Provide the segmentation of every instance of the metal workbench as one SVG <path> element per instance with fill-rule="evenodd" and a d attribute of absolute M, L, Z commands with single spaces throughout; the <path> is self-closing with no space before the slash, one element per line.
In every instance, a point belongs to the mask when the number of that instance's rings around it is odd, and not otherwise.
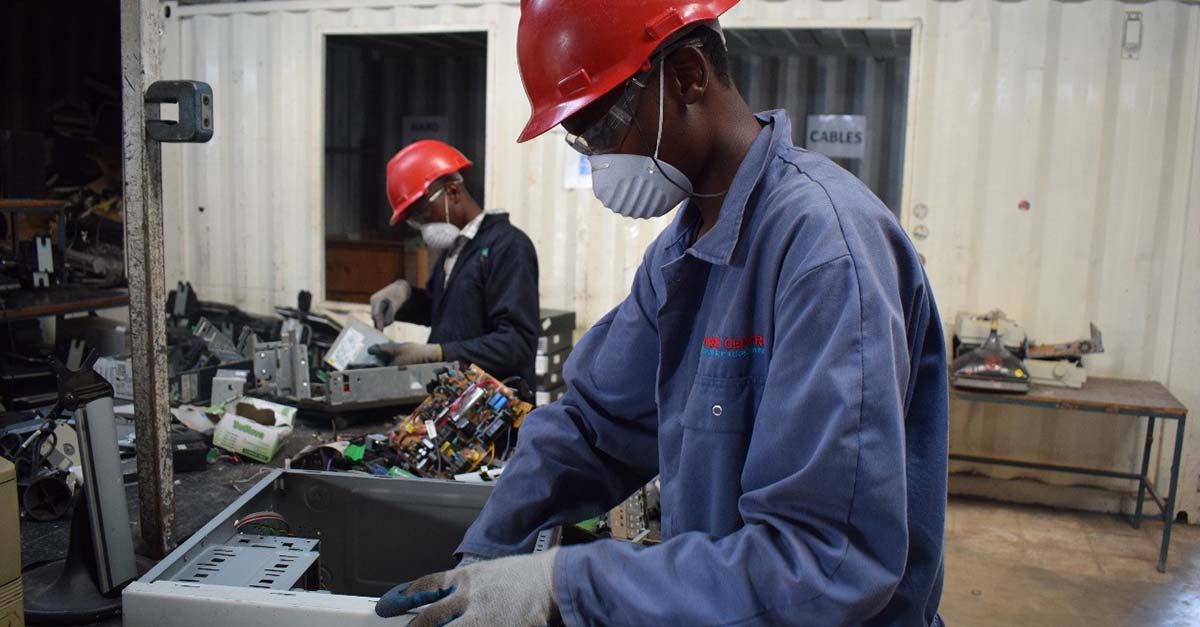
<path fill-rule="evenodd" d="M 1082 389 L 1035 386 L 1027 395 L 951 388 L 951 398 L 956 400 L 1141 417 L 1146 417 L 1146 432 L 1140 472 L 1124 472 L 1107 469 L 1088 468 L 983 456 L 951 453 L 949 459 L 958 461 L 1018 467 L 1137 481 L 1139 485 L 1135 513 L 1131 522 L 1135 528 L 1140 526 L 1145 498 L 1147 492 L 1161 513 L 1164 525 L 1157 570 L 1165 572 L 1171 533 L 1174 517 L 1187 410 L 1164 386 L 1158 382 L 1108 378 L 1089 378 Z M 1148 476 L 1155 424 L 1158 419 L 1176 421 L 1176 431 L 1168 492 L 1165 502 L 1158 494 Z"/>

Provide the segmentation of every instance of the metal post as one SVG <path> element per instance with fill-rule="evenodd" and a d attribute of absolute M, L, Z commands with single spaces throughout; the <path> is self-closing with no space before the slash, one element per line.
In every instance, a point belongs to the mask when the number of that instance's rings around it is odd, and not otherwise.
<path fill-rule="evenodd" d="M 1141 474 L 1142 478 L 1139 482 L 1137 499 L 1133 525 L 1136 528 L 1140 528 L 1140 523 L 1142 518 L 1143 506 L 1143 501 L 1145 493 L 1149 465 L 1153 442 L 1153 434 L 1155 423 L 1155 416 L 1147 416 L 1147 428 L 1141 467 Z"/>
<path fill-rule="evenodd" d="M 1159 572 L 1165 573 L 1169 548 L 1170 539 L 1174 518 L 1179 475 L 1185 431 L 1186 414 L 1177 417 L 1177 430 L 1171 469 L 1170 485 L 1164 513 L 1164 526 L 1158 568 Z"/>
<path fill-rule="evenodd" d="M 147 87 L 159 78 L 162 34 L 161 16 L 162 6 L 158 0 L 121 0 L 124 192 L 126 263 L 130 294 L 129 313 L 136 429 L 141 535 L 152 553 L 162 557 L 174 547 L 174 501 L 172 456 L 169 447 L 169 415 L 165 335 L 165 283 L 162 206 L 161 151 L 159 142 L 149 140 L 146 134 L 147 111 L 144 98 Z"/>

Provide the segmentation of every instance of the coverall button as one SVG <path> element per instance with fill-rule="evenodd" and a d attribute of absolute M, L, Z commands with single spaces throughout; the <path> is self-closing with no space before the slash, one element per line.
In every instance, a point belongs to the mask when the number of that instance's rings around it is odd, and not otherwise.
<path fill-rule="evenodd" d="M 718 404 L 713 406 L 711 411 L 714 416 L 721 416 L 723 412 L 722 406 Z"/>

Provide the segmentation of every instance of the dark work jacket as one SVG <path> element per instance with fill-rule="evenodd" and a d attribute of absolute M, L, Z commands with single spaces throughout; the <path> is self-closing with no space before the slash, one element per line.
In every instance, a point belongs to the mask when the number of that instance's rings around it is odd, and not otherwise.
<path fill-rule="evenodd" d="M 532 387 L 534 383 L 534 362 L 539 314 L 538 279 L 538 262 L 533 244 L 521 230 L 511 224 L 507 214 L 487 214 L 476 235 L 464 246 L 452 270 L 449 282 L 445 282 L 444 263 L 449 251 L 443 251 L 437 258 L 425 289 L 414 289 L 411 297 L 397 313 L 397 320 L 432 326 L 429 343 L 441 344 L 445 360 L 476 364 L 500 380 L 519 375 Z"/>

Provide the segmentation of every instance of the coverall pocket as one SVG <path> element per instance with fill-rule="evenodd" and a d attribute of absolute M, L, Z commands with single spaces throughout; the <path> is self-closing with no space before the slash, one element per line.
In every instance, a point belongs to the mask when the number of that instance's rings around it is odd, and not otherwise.
<path fill-rule="evenodd" d="M 682 426 L 689 429 L 718 433 L 745 433 L 751 430 L 757 402 L 764 384 L 760 379 L 749 377 L 725 378 L 696 375 L 681 420 Z"/>

